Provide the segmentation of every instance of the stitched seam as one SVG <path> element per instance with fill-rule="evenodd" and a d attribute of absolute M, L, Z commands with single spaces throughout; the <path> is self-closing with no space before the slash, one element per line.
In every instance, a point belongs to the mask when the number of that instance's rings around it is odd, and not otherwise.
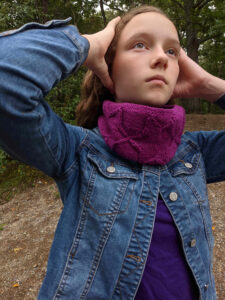
<path fill-rule="evenodd" d="M 78 165 L 78 158 L 76 158 L 71 164 L 59 178 L 54 178 L 57 179 L 59 181 L 64 180 L 69 176 L 71 171 Z M 84 141 L 87 137 L 87 132 L 86 134 L 79 145 L 78 144 L 77 153 L 80 152 L 81 149 L 83 145 Z"/>
<path fill-rule="evenodd" d="M 183 180 L 192 191 L 196 198 L 199 205 L 200 211 L 201 211 L 202 219 L 204 224 L 205 234 L 206 232 L 206 237 L 209 247 L 210 251 L 212 251 L 212 247 L 213 248 L 211 244 L 210 233 L 209 229 L 207 225 L 205 213 L 205 210 L 203 206 L 202 208 L 202 203 L 206 203 L 208 201 L 204 200 L 200 200 L 201 198 L 199 194 L 192 184 L 187 180 L 189 179 L 182 177 Z"/>
<path fill-rule="evenodd" d="M 181 177 L 181 178 L 184 182 L 190 189 L 194 195 L 197 201 L 197 203 L 205 203 L 206 201 L 207 200 L 202 200 L 200 195 L 191 182 L 183 175 L 179 177 Z"/>
<path fill-rule="evenodd" d="M 131 235 L 131 241 L 129 243 L 130 246 L 130 243 L 135 242 L 133 241 L 132 240 L 134 237 L 135 239 L 137 243 L 138 244 L 136 244 L 140 251 L 141 255 L 141 260 L 142 262 L 140 263 L 133 269 L 127 274 L 125 275 L 122 271 L 126 262 L 125 263 L 125 259 L 124 259 L 121 270 L 118 281 L 118 285 L 120 286 L 120 283 L 122 279 L 121 276 L 124 276 L 124 278 L 126 278 L 130 275 L 132 274 L 144 264 L 143 256 L 143 252 L 141 247 L 140 244 L 139 240 L 136 233 L 135 228 L 136 228 L 138 224 L 136 223 L 134 227 L 132 237 Z M 138 223 L 140 224 L 143 220 L 142 221 Z M 125 258 L 127 257 L 126 255 Z"/>
<path fill-rule="evenodd" d="M 72 264 L 72 261 L 75 255 L 75 249 L 77 249 L 79 244 L 80 239 L 82 234 L 86 218 L 87 212 L 87 207 L 84 206 L 86 205 L 83 205 L 80 219 L 79 223 L 77 227 L 77 230 L 74 237 L 70 250 L 68 254 L 67 261 L 63 272 L 57 289 L 56 290 L 55 295 L 53 299 L 57 299 L 64 290 L 65 284 L 69 274 L 70 270 L 70 264 Z"/>
<path fill-rule="evenodd" d="M 124 267 L 126 264 L 126 259 L 127 255 L 126 256 L 125 254 L 123 261 L 118 279 L 114 289 L 113 294 L 114 296 L 116 293 L 120 293 L 122 296 L 121 287 L 122 276 L 126 276 L 126 277 L 131 274 L 135 271 L 142 266 L 143 266 L 144 262 L 143 262 L 127 275 L 123 275 L 123 271 Z M 137 208 L 137 210 L 136 221 L 132 230 L 132 232 L 130 240 L 129 240 L 126 252 L 127 253 L 129 249 L 129 244 L 130 246 L 133 241 L 133 237 L 137 242 L 137 246 L 140 250 L 140 253 L 142 253 L 142 261 L 143 259 L 143 252 L 141 248 L 140 248 L 140 244 L 137 238 L 135 230 L 136 226 L 137 226 L 138 210 Z M 146 183 L 144 179 L 142 181 L 141 191 L 143 191 L 144 186 L 147 182 Z M 144 169 L 143 174 L 143 178 L 145 178 L 147 172 Z M 150 193 L 151 192 L 152 194 L 152 192 L 149 186 Z M 138 222 L 139 223 L 141 223 L 144 219 L 142 219 L 142 221 Z M 160 183 L 160 179 L 159 177 L 159 181 Z"/>
<path fill-rule="evenodd" d="M 91 284 L 93 281 L 102 256 L 107 240 L 108 240 L 110 231 L 114 223 L 116 215 L 111 215 L 113 216 L 110 216 L 108 221 L 106 224 L 99 241 L 98 247 L 96 251 L 95 255 L 92 262 L 92 266 L 90 271 L 89 274 L 87 281 L 80 299 L 83 300 L 84 300 L 91 286 Z"/>
<path fill-rule="evenodd" d="M 88 203 L 84 200 L 83 202 L 84 204 L 82 208 L 82 211 L 78 226 L 73 241 L 71 248 L 69 252 L 67 260 L 61 280 L 55 295 L 57 296 L 57 294 L 63 291 L 65 284 L 67 278 L 69 273 L 69 266 L 71 262 L 72 264 L 72 259 L 75 255 L 75 251 L 78 247 L 81 236 L 83 231 L 86 218 L 88 205 L 85 205 Z M 83 196 L 85 197 L 83 198 L 87 198 L 87 196 L 91 191 L 90 184 L 91 186 L 91 180 L 90 180 L 86 191 L 86 195 Z M 93 172 L 94 174 L 93 169 L 90 177 L 93 181 L 95 178 L 96 177 L 92 175 Z M 68 273 L 67 271 L 68 269 Z"/>
<path fill-rule="evenodd" d="M 136 182 L 135 184 L 134 182 L 132 190 L 130 193 L 129 199 L 126 208 L 123 210 L 118 210 L 107 213 L 99 213 L 87 200 L 88 206 L 94 213 L 95 213 L 99 216 L 104 216 L 116 214 L 122 214 L 126 212 L 129 206 L 130 201 L 133 193 Z M 117 204 L 115 200 L 120 198 L 120 202 L 116 205 L 118 206 L 120 203 L 120 207 L 123 202 L 124 196 L 124 195 L 126 191 L 129 184 L 129 181 L 128 181 L 125 188 L 125 184 L 121 184 L 121 186 L 123 187 L 119 188 L 119 192 L 123 191 L 123 195 L 122 195 L 119 197 L 115 197 L 113 201 L 113 203 Z M 122 186 L 124 185 L 124 187 Z"/>
<path fill-rule="evenodd" d="M 87 145 L 92 152 L 94 152 L 92 153 L 99 156 L 97 157 L 99 157 L 110 163 L 112 163 L 112 161 L 110 161 L 108 157 L 103 154 L 99 152 L 94 148 L 92 144 L 88 144 L 90 145 Z M 140 168 L 136 167 L 132 167 L 128 165 L 123 163 L 115 158 L 113 158 L 114 162 L 118 165 L 126 167 L 132 170 L 133 171 L 139 171 L 141 170 L 141 166 Z"/>
<path fill-rule="evenodd" d="M 46 139 L 42 133 L 41 130 L 40 121 L 41 123 L 41 117 L 40 113 L 38 113 L 39 119 L 39 132 L 47 148 L 49 153 L 53 160 L 56 164 L 59 169 L 60 164 L 59 166 L 59 164 L 53 153 L 53 152 L 48 144 Z"/>
<path fill-rule="evenodd" d="M 202 281 L 201 277 L 198 276 L 198 272 L 199 273 L 196 267 L 194 265 L 193 268 L 195 272 L 193 272 L 191 266 L 189 262 L 188 257 L 185 250 L 185 246 L 182 237 L 182 235 L 179 228 L 178 227 L 175 221 L 175 219 L 172 212 L 170 208 L 167 204 L 166 201 L 164 201 L 173 219 L 175 225 L 179 233 L 179 235 L 181 239 L 183 252 L 187 263 L 197 283 L 199 283 L 199 288 L 201 288 L 202 287 L 204 283 Z M 197 253 L 198 251 L 198 256 L 202 257 L 201 256 L 197 247 L 196 248 Z M 183 198 L 180 195 L 180 198 L 184 205 L 184 203 Z M 189 222 L 191 225 L 190 220 L 189 215 L 188 216 Z M 205 268 L 204 264 L 202 264 L 204 268 L 205 270 Z"/>

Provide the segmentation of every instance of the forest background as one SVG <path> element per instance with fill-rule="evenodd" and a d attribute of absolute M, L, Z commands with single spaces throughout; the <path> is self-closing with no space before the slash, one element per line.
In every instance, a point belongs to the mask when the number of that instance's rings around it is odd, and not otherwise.
<path fill-rule="evenodd" d="M 193 60 L 197 62 L 210 73 L 221 78 L 225 79 L 225 0 L 160 0 L 138 1 L 120 0 L 114 1 L 92 0 L 78 1 L 72 0 L 1 0 L 0 5 L 0 31 L 4 31 L 17 28 L 28 22 L 33 22 L 44 23 L 52 19 L 64 19 L 70 16 L 72 17 L 71 23 L 76 25 L 81 33 L 93 33 L 100 30 L 114 17 L 120 15 L 132 7 L 143 4 L 154 5 L 160 7 L 171 17 L 177 28 L 182 46 Z M 82 79 L 86 69 L 82 67 L 75 75 L 73 74 L 54 88 L 47 96 L 46 99 L 50 104 L 54 111 L 62 117 L 67 123 L 76 124 L 75 110 L 80 98 L 80 88 L 82 83 Z M 17 187 L 22 188 L 32 183 L 35 178 L 42 176 L 40 173 L 20 163 L 16 162 L 0 149 L 0 203 L 9 201 Z M 176 99 L 177 103 L 183 106 L 187 113 L 196 113 L 201 114 L 214 113 L 219 114 L 224 113 L 219 107 L 201 99 Z"/>

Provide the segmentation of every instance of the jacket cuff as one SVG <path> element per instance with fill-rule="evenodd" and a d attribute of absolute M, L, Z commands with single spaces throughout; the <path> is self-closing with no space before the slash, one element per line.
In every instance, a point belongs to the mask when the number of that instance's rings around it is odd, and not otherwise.
<path fill-rule="evenodd" d="M 89 50 L 90 46 L 88 39 L 87 39 L 81 35 L 80 34 L 76 26 L 72 25 L 67 25 L 67 26 L 59 28 L 58 30 L 62 31 L 73 43 L 77 48 L 79 51 L 80 55 L 80 59 L 76 66 L 76 68 L 72 71 L 75 72 L 76 72 L 85 61 L 88 55 Z"/>

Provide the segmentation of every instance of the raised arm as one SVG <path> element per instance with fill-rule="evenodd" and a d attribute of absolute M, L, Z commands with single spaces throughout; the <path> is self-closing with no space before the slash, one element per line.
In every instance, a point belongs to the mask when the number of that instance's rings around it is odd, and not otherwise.
<path fill-rule="evenodd" d="M 116 18 L 101 32 L 91 35 L 81 36 L 75 27 L 67 24 L 69 20 L 61 21 L 54 20 L 43 25 L 35 23 L 29 23 L 17 30 L 0 34 L 0 146 L 15 158 L 32 165 L 42 170 L 50 176 L 57 178 L 64 174 L 69 167 L 74 163 L 75 157 L 74 152 L 78 147 L 85 135 L 84 131 L 80 128 L 66 124 L 55 114 L 44 100 L 44 96 L 61 80 L 67 77 L 71 72 L 76 71 L 84 61 L 86 66 L 95 71 L 107 87 L 112 89 L 112 84 L 104 58 L 105 53 L 114 35 L 114 28 L 120 18 Z"/>
<path fill-rule="evenodd" d="M 180 73 L 174 93 L 174 97 L 200 97 L 212 102 L 216 102 L 225 110 L 225 81 L 212 75 L 207 72 L 187 56 L 182 49 L 179 61 L 180 69 Z M 184 135 L 191 139 L 197 146 L 199 148 L 203 158 L 207 183 L 217 182 L 225 180 L 225 165 L 224 161 L 225 153 L 225 130 L 221 131 L 204 131 L 188 132 Z"/>
<path fill-rule="evenodd" d="M 70 126 L 66 124 L 55 114 L 44 100 L 44 96 L 52 89 L 55 84 L 66 77 L 73 71 L 77 70 L 87 57 L 89 46 L 88 41 L 78 33 L 77 29 L 73 26 L 65 26 L 68 21 L 51 21 L 44 25 L 33 23 L 27 24 L 18 30 L 0 34 L 0 146 L 11 155 L 15 158 L 39 168 L 52 177 L 60 177 L 63 172 L 67 169 L 72 162 L 73 156 L 69 149 L 72 144 L 74 149 L 79 145 L 82 135 L 81 130 L 70 130 Z"/>
<path fill-rule="evenodd" d="M 200 97 L 209 101 L 214 102 L 225 94 L 225 81 L 210 74 L 202 68 L 200 66 L 187 56 L 183 49 L 181 51 L 179 60 L 180 72 L 177 84 L 174 91 L 173 97 L 184 97 L 182 98 Z"/>

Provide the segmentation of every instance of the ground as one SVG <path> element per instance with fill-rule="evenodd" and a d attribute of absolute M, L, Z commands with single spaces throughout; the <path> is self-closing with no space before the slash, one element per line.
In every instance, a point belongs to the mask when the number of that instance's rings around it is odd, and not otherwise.
<path fill-rule="evenodd" d="M 36 299 L 38 291 L 45 274 L 47 258 L 59 216 L 62 209 L 62 206 L 57 189 L 54 183 L 39 180 L 35 182 L 34 187 L 28 189 L 24 192 L 18 193 L 8 202 L 0 205 L 0 225 L 0 244 L 0 264 L 1 268 L 0 277 L 0 299 L 5 300 L 32 300 Z M 225 300 L 224 272 L 225 258 L 224 254 L 225 246 L 223 235 L 225 228 L 225 205 L 224 201 L 225 195 L 225 182 L 222 183 L 210 184 L 208 188 L 213 224 L 213 230 L 215 239 L 214 260 L 214 272 L 217 290 L 218 300 Z M 225 128 L 225 115 L 187 115 L 186 130 L 219 130 Z"/>

